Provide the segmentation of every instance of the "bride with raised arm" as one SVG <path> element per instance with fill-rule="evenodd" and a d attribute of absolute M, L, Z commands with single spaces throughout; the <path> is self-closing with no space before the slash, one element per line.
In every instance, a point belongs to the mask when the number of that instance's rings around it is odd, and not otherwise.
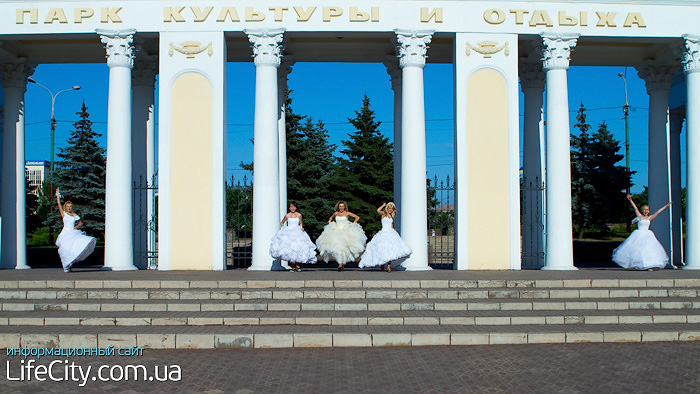
<path fill-rule="evenodd" d="M 59 212 L 62 216 L 63 226 L 61 233 L 57 237 L 56 243 L 64 272 L 70 272 L 74 263 L 86 259 L 94 250 L 96 243 L 96 238 L 87 236 L 84 232 L 78 229 L 83 225 L 82 219 L 73 211 L 73 203 L 67 200 L 62 206 L 60 200 L 61 196 L 58 187 L 55 194 Z"/>
<path fill-rule="evenodd" d="M 413 252 L 408 244 L 402 240 L 400 236 L 393 226 L 394 221 L 397 211 L 397 206 L 392 202 L 388 203 L 384 203 L 377 209 L 377 213 L 381 216 L 382 229 L 376 234 L 366 246 L 365 252 L 363 253 L 359 264 L 359 268 L 379 266 L 381 270 L 386 270 L 391 273 L 391 265 L 393 261 L 409 256 Z"/>
<path fill-rule="evenodd" d="M 671 205 L 672 201 L 665 205 L 654 213 L 650 215 L 650 209 L 648 205 L 642 206 L 641 212 L 637 207 L 629 193 L 627 197 L 634 209 L 638 220 L 638 229 L 632 232 L 628 238 L 617 248 L 613 252 L 612 259 L 615 263 L 624 268 L 639 269 L 648 269 L 648 270 L 665 268 L 669 261 L 669 257 L 663 247 L 649 228 L 651 221 L 655 218 L 664 210 Z"/>

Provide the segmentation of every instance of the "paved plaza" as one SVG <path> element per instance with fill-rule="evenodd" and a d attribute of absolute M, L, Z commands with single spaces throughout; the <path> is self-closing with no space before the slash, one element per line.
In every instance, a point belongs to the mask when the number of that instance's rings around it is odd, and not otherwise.
<path fill-rule="evenodd" d="M 132 381 L 109 382 L 89 381 L 81 389 L 78 382 L 20 382 L 7 380 L 7 359 L 12 365 L 21 362 L 19 357 L 3 357 L 0 391 L 4 393 L 69 393 L 78 391 L 90 393 L 418 393 L 697 393 L 700 389 L 700 344 L 695 342 L 664 343 L 533 345 L 508 345 L 432 347 L 281 349 L 201 350 L 146 350 L 142 357 L 101 358 L 79 357 L 71 359 L 85 368 L 90 365 L 95 369 L 104 362 L 110 365 L 141 364 L 149 368 L 179 365 L 182 369 L 180 382 Z M 41 359 L 40 364 L 48 365 L 53 358 Z"/>

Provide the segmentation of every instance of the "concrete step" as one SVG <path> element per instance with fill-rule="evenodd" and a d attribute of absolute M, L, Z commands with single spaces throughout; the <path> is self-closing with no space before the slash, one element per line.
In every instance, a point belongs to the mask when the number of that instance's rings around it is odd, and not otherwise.
<path fill-rule="evenodd" d="M 388 279 L 402 276 L 377 272 L 378 279 L 305 280 L 303 273 L 290 274 L 287 280 L 34 280 L 0 281 L 0 347 L 81 347 L 134 346 L 162 348 L 291 347 L 320 346 L 396 346 L 540 343 L 700 340 L 700 278 L 596 279 L 460 279 Z"/>
<path fill-rule="evenodd" d="M 451 300 L 501 299 L 578 299 L 582 300 L 630 298 L 665 298 L 698 297 L 700 289 L 695 287 L 679 288 L 656 287 L 652 288 L 558 288 L 554 289 L 510 288 L 491 288 L 469 289 L 443 288 L 391 288 L 383 289 L 345 288 L 341 289 L 309 287 L 304 288 L 248 289 L 223 288 L 209 289 L 126 289 L 122 288 L 108 289 L 39 289 L 21 288 L 0 290 L 0 300 L 97 300 L 106 299 L 129 300 L 289 300 L 324 299 L 340 300 L 349 299 L 384 299 L 389 300 L 428 299 Z"/>
<path fill-rule="evenodd" d="M 134 312 L 76 312 L 54 311 L 30 312 L 5 312 L 0 318 L 0 326 L 175 326 L 216 326 L 313 325 L 354 326 L 377 325 L 407 326 L 414 325 L 535 325 L 558 324 L 639 324 L 700 323 L 700 310 L 639 310 L 609 311 L 509 311 L 502 313 L 495 313 L 491 311 L 423 311 L 383 312 L 346 312 L 338 311 L 316 312 L 161 312 L 154 313 Z"/>
<path fill-rule="evenodd" d="M 275 347 L 342 347 L 450 345 L 606 342 L 700 341 L 700 324 L 688 324 L 585 325 L 575 324 L 571 325 L 514 325 L 502 326 L 428 325 L 395 327 L 378 325 L 356 326 L 318 326 L 280 325 L 273 328 L 266 326 L 207 326 L 195 327 L 173 326 L 148 326 L 109 328 L 102 326 L 76 326 L 0 327 L 0 348 L 9 348 L 8 353 L 20 348 L 105 348 L 112 346 L 119 348 L 133 347 L 154 348 L 221 348 L 244 347 L 264 348 Z"/>
<path fill-rule="evenodd" d="M 647 309 L 653 310 L 674 309 L 700 309 L 700 299 L 692 297 L 657 298 L 646 297 L 640 298 L 594 299 L 519 299 L 470 299 L 464 300 L 442 299 L 421 299 L 405 300 L 383 299 L 327 299 L 281 300 L 256 299 L 244 300 L 122 300 L 106 299 L 84 300 L 5 300 L 0 306 L 2 312 L 63 310 L 61 311 L 149 311 L 153 312 L 212 311 L 224 312 L 229 311 L 363 311 L 435 310 L 472 311 L 484 310 L 501 311 L 530 310 L 624 310 Z"/>
<path fill-rule="evenodd" d="M 70 279 L 48 280 L 0 280 L 0 288 L 9 289 L 219 289 L 264 289 L 287 288 L 319 288 L 328 289 L 351 288 L 357 289 L 422 288 L 442 289 L 451 288 L 461 289 L 488 288 L 535 288 L 539 289 L 562 288 L 657 288 L 661 287 L 672 288 L 700 287 L 700 278 L 618 279 L 463 279 L 457 280 L 435 279 L 401 279 L 401 272 L 396 275 L 377 273 L 377 279 L 349 280 L 340 279 L 326 280 L 304 279 L 304 273 L 293 273 L 287 278 L 276 280 L 144 280 L 140 279 L 124 280 L 109 279 L 99 280 L 76 280 Z M 315 275 L 309 272 L 309 276 Z"/>

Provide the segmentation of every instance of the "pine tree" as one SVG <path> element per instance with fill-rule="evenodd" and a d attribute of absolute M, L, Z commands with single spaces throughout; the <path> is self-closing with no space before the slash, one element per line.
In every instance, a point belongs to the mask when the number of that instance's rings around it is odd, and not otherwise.
<path fill-rule="evenodd" d="M 336 146 L 328 143 L 328 133 L 322 121 L 315 123 L 307 116 L 302 116 L 294 113 L 291 103 L 291 98 L 287 94 L 286 105 L 287 166 L 287 196 L 289 201 L 295 201 L 303 217 L 304 228 L 312 238 L 317 237 L 321 232 L 333 210 L 334 201 L 331 191 L 331 179 L 335 176 L 333 171 L 335 160 L 333 154 Z"/>
<path fill-rule="evenodd" d="M 52 177 L 53 184 L 60 189 L 64 201 L 71 201 L 84 224 L 82 228 L 85 232 L 100 239 L 104 239 L 105 171 L 106 166 L 105 149 L 98 144 L 97 139 L 101 135 L 92 130 L 92 123 L 89 119 L 88 109 L 83 101 L 80 112 L 75 113 L 81 118 L 73 124 L 74 129 L 71 133 L 67 148 L 60 148 L 57 155 L 59 159 L 55 164 L 55 172 Z M 54 214 L 49 216 L 49 225 L 53 225 L 55 230 L 60 231 L 62 223 L 57 211 L 54 209 Z"/>
<path fill-rule="evenodd" d="M 334 168 L 335 160 L 334 153 L 336 146 L 328 143 L 328 133 L 322 121 L 314 123 L 310 117 L 294 113 L 292 106 L 291 91 L 285 92 L 285 116 L 287 171 L 287 200 L 296 202 L 300 213 L 302 213 L 304 229 L 313 238 L 317 237 L 321 232 L 333 210 L 334 202 L 331 190 L 331 180 L 334 176 Z M 253 171 L 254 163 L 240 163 L 242 169 Z"/>
<path fill-rule="evenodd" d="M 32 189 L 29 185 L 29 180 L 25 178 L 25 190 L 27 191 L 26 196 L 25 204 L 26 208 L 26 229 L 27 235 L 35 231 L 41 227 L 42 221 L 39 216 L 40 212 L 39 197 Z M 41 192 L 40 188 L 38 188 L 37 192 Z"/>
<path fill-rule="evenodd" d="M 601 123 L 595 133 L 589 135 L 590 125 L 586 123 L 585 108 L 582 103 L 577 115 L 577 123 L 573 126 L 579 130 L 579 135 L 571 135 L 572 216 L 574 228 L 578 238 L 582 238 L 586 229 L 597 230 L 604 233 L 608 231 L 607 223 L 623 221 L 628 214 L 629 204 L 626 200 L 623 191 L 630 180 L 631 174 L 627 173 L 625 166 L 615 165 L 625 157 L 619 153 L 621 148 L 619 143 L 608 130 L 605 122 Z"/>
<path fill-rule="evenodd" d="M 599 125 L 597 132 L 592 135 L 591 158 L 595 165 L 591 178 L 601 202 L 598 206 L 600 218 L 597 224 L 607 230 L 606 222 L 623 222 L 627 220 L 630 207 L 625 195 L 625 190 L 631 176 L 623 165 L 615 165 L 625 158 L 620 152 L 621 148 L 619 141 L 615 140 L 608 130 L 605 121 Z"/>
<path fill-rule="evenodd" d="M 347 119 L 357 130 L 350 135 L 350 139 L 342 142 L 345 148 L 341 152 L 345 157 L 338 158 L 337 173 L 334 188 L 337 192 L 336 198 L 348 202 L 348 210 L 360 216 L 365 231 L 371 235 L 379 230 L 381 226 L 376 215 L 376 208 L 384 202 L 392 201 L 393 195 L 393 144 L 379 132 L 380 122 L 375 119 L 375 112 L 371 110 L 369 99 L 365 94 L 362 107 L 359 111 L 355 111 L 356 117 Z"/>
<path fill-rule="evenodd" d="M 592 183 L 591 177 L 592 171 L 590 159 L 591 155 L 590 151 L 591 145 L 590 137 L 587 131 L 592 127 L 586 121 L 586 110 L 582 102 L 576 116 L 577 122 L 573 127 L 579 130 L 578 136 L 572 134 L 571 139 L 571 179 L 572 201 L 572 218 L 574 230 L 578 232 L 578 239 L 582 238 L 585 229 L 591 226 L 596 203 L 595 188 Z"/>

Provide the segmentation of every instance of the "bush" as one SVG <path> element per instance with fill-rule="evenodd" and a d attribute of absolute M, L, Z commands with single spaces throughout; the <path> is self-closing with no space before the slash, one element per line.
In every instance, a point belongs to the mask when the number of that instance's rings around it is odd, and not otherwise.
<path fill-rule="evenodd" d="M 54 240 L 50 239 L 49 228 L 47 227 L 42 227 L 32 232 L 27 235 L 27 246 L 29 247 L 46 246 L 50 246 L 54 244 Z"/>

